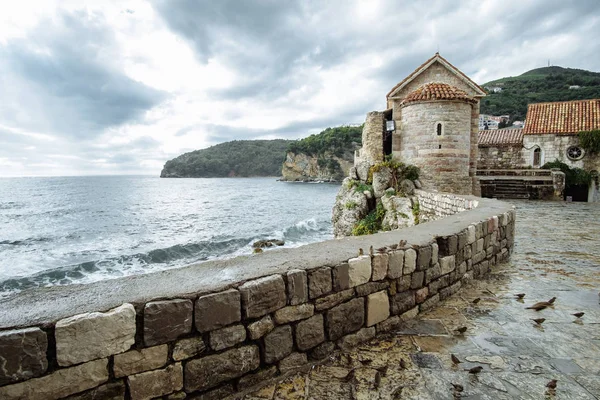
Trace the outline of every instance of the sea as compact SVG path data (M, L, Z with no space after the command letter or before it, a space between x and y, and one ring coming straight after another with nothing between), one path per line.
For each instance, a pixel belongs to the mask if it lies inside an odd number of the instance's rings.
M27 289L43 286L79 284L175 268L214 259L228 258L252 253L254 241L266 239L279 239L285 242L284 247L295 247L332 238L331 211L340 185L281 182L274 178L252 178L164 179L146 176L95 176L91 177L58 177L0 178L0 298L5 298Z

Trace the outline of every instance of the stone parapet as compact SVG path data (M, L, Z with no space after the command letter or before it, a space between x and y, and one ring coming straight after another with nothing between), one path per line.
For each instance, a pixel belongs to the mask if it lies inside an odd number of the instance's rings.
M4 400L26 399L99 398L129 399L174 398L219 398L250 389L277 375L290 373L327 357L337 349L348 349L372 338L379 333L391 330L457 292L464 283L487 274L492 266L507 259L513 249L515 210L500 201L417 190L422 212L433 215L430 222L401 230L320 243L216 263L220 268L209 274L211 263L201 264L196 271L215 282L227 275L236 278L219 282L220 286L198 285L194 292L174 292L169 295L157 293L144 300L132 295L120 305L110 304L95 311L83 308L78 315L53 318L52 309L45 314L51 318L20 326L0 318L0 360L7 360L0 368L0 398ZM137 277L110 283L124 291L129 281L136 288L151 277ZM169 271L158 275L166 286L172 279L185 286L184 281L176 279L183 271ZM65 287L54 289L72 296L57 296L75 301L78 294ZM240 275L247 264L254 267L253 276ZM0 303L1 309L13 312L16 303ZM34 298L38 301L45 292L41 289Z

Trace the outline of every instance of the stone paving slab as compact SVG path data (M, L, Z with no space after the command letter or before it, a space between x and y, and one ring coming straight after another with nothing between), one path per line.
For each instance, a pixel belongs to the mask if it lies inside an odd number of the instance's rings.
M396 331L382 335L352 350L334 354L323 364L278 381L242 398L246 400L271 399L542 399L600 399L600 253L597 240L600 236L600 207L577 205L564 210L562 203L515 202L518 207L528 208L517 220L517 248L510 263L494 267L484 281L474 281L435 308L400 326ZM539 312L525 308L537 302L549 300L553 295L558 298L552 306ZM556 228L543 230L538 229L540 221L548 222L558 212L571 219L555 220ZM466 370L479 365L483 369L478 375L471 374ZM558 379L557 389L549 389L545 386L552 379ZM460 358L461 364L453 365L451 353ZM523 300L516 299L514 293L527 293ZM546 318L542 325L535 324L533 318ZM586 312L582 319L574 317L574 312ZM462 334L454 330L464 326L468 329ZM462 386L462 391L455 390L453 384Z

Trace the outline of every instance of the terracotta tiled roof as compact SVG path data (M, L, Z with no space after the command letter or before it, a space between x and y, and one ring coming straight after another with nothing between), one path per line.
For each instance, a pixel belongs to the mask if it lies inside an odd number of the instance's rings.
M406 96L402 102L402 104L419 101L444 100L456 100L473 101L473 99L464 91L455 87L445 83L429 83L420 87Z
M590 100L583 100L560 102L529 104L527 113L526 122L524 129L524 134L576 134L581 131L600 129L600 99L594 99Z
M478 145L482 147L523 145L523 129L495 129L493 130L485 130L479 131L478 140Z
M470 79L470 78L440 55L437 53L421 65L417 68L403 80L396 85L390 90L386 96L386 98L391 96L394 91L398 88L404 85L405 83L410 81L421 72L422 69L436 59L440 60L447 64L457 73L468 82L481 91L485 96L485 90L480 86Z

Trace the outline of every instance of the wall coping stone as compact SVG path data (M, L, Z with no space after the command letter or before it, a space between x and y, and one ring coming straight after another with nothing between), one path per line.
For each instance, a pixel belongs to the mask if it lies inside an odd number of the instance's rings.
M110 310L126 303L137 305L162 299L190 298L235 287L246 281L299 269L308 270L341 264L357 256L359 247L367 251L371 245L376 248L406 240L412 245L418 247L430 244L432 238L455 234L475 223L514 210L513 206L498 200L471 196L433 193L461 198L470 203L478 202L476 208L407 228L365 236L339 238L294 248L277 249L263 253L244 256L223 260L214 260L179 268L141 275L112 279L93 283L30 289L0 301L0 309L11 311L0 314L0 329L52 324L61 319L84 313ZM419 190L419 195L428 195L425 191Z

